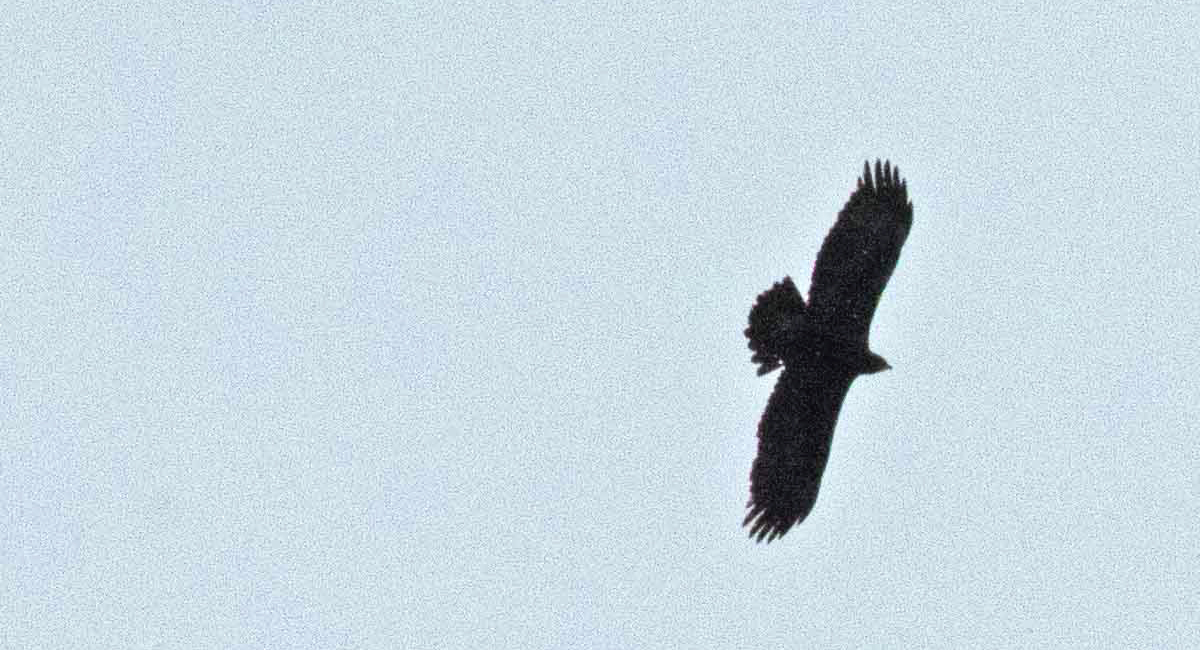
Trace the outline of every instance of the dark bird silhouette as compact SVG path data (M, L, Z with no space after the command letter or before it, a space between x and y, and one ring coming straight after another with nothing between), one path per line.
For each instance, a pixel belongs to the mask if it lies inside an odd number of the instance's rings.
M847 391L857 376L891 369L886 360L869 349L868 338L870 323L882 292L897 263L898 257L912 224L912 205L907 199L907 188L897 169L877 160L873 177L869 164L826 238L815 262L807 306L789 276L759 295L749 315L749 325L745 331L760 376L784 367L758 426L758 453L751 472L751 496L743 526L750 525L750 536L770 542L807 517L815 502L828 459L835 424Z

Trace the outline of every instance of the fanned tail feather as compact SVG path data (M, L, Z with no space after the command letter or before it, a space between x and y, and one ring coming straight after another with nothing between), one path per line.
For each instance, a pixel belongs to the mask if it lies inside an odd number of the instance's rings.
M752 362L761 364L756 373L761 376L779 368L783 362L784 353L800 333L804 321L805 309L804 301L790 277L785 277L782 282L777 282L768 290L759 295L749 315L749 325L744 332L749 341L748 347L753 351Z

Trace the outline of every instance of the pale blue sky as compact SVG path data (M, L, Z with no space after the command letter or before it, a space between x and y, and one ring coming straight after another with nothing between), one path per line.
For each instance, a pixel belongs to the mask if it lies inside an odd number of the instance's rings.
M1195 648L1200 642L1200 395L1197 387L1200 94L1200 11L1192 3L1000 5L965 12L957 3L588 3L163 3L153 6L20 3L4 6L0 98L0 648L184 648ZM873 345L896 369L856 381L843 412L820 499L806 522L771 546L750 543L741 525L758 420L774 378L757 378L741 333L753 297L787 273L806 289L816 251L867 158L889 157L907 178L916 222L876 319Z

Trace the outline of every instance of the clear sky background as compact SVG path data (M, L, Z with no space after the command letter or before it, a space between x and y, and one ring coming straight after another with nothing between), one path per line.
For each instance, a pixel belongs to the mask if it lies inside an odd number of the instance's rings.
M0 648L1193 648L1200 645L1200 434L1197 273L1200 268L1200 11L1192 2L999 4L764 2L370 3L5 4L0 34ZM891 158L907 179L916 222L875 320L872 344L896 369L856 381L843 410L821 495L811 516L779 542L756 546L741 527L759 416L775 378L756 378L742 331L754 296L788 273L806 290L818 247L868 158Z

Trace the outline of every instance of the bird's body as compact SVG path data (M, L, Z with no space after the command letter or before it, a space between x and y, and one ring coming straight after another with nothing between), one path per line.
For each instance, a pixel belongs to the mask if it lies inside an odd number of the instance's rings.
M815 266L807 306L789 276L759 296L750 313L746 334L759 375L784 367L758 426L759 448L751 474L751 496L744 525L751 525L750 536L770 541L781 536L807 516L814 505L829 455L833 432L846 393L856 377L890 368L886 361L868 348L869 325L880 295L897 263L898 256L912 223L912 205L907 200L906 187L896 170L877 161L873 178L869 167L825 240Z

